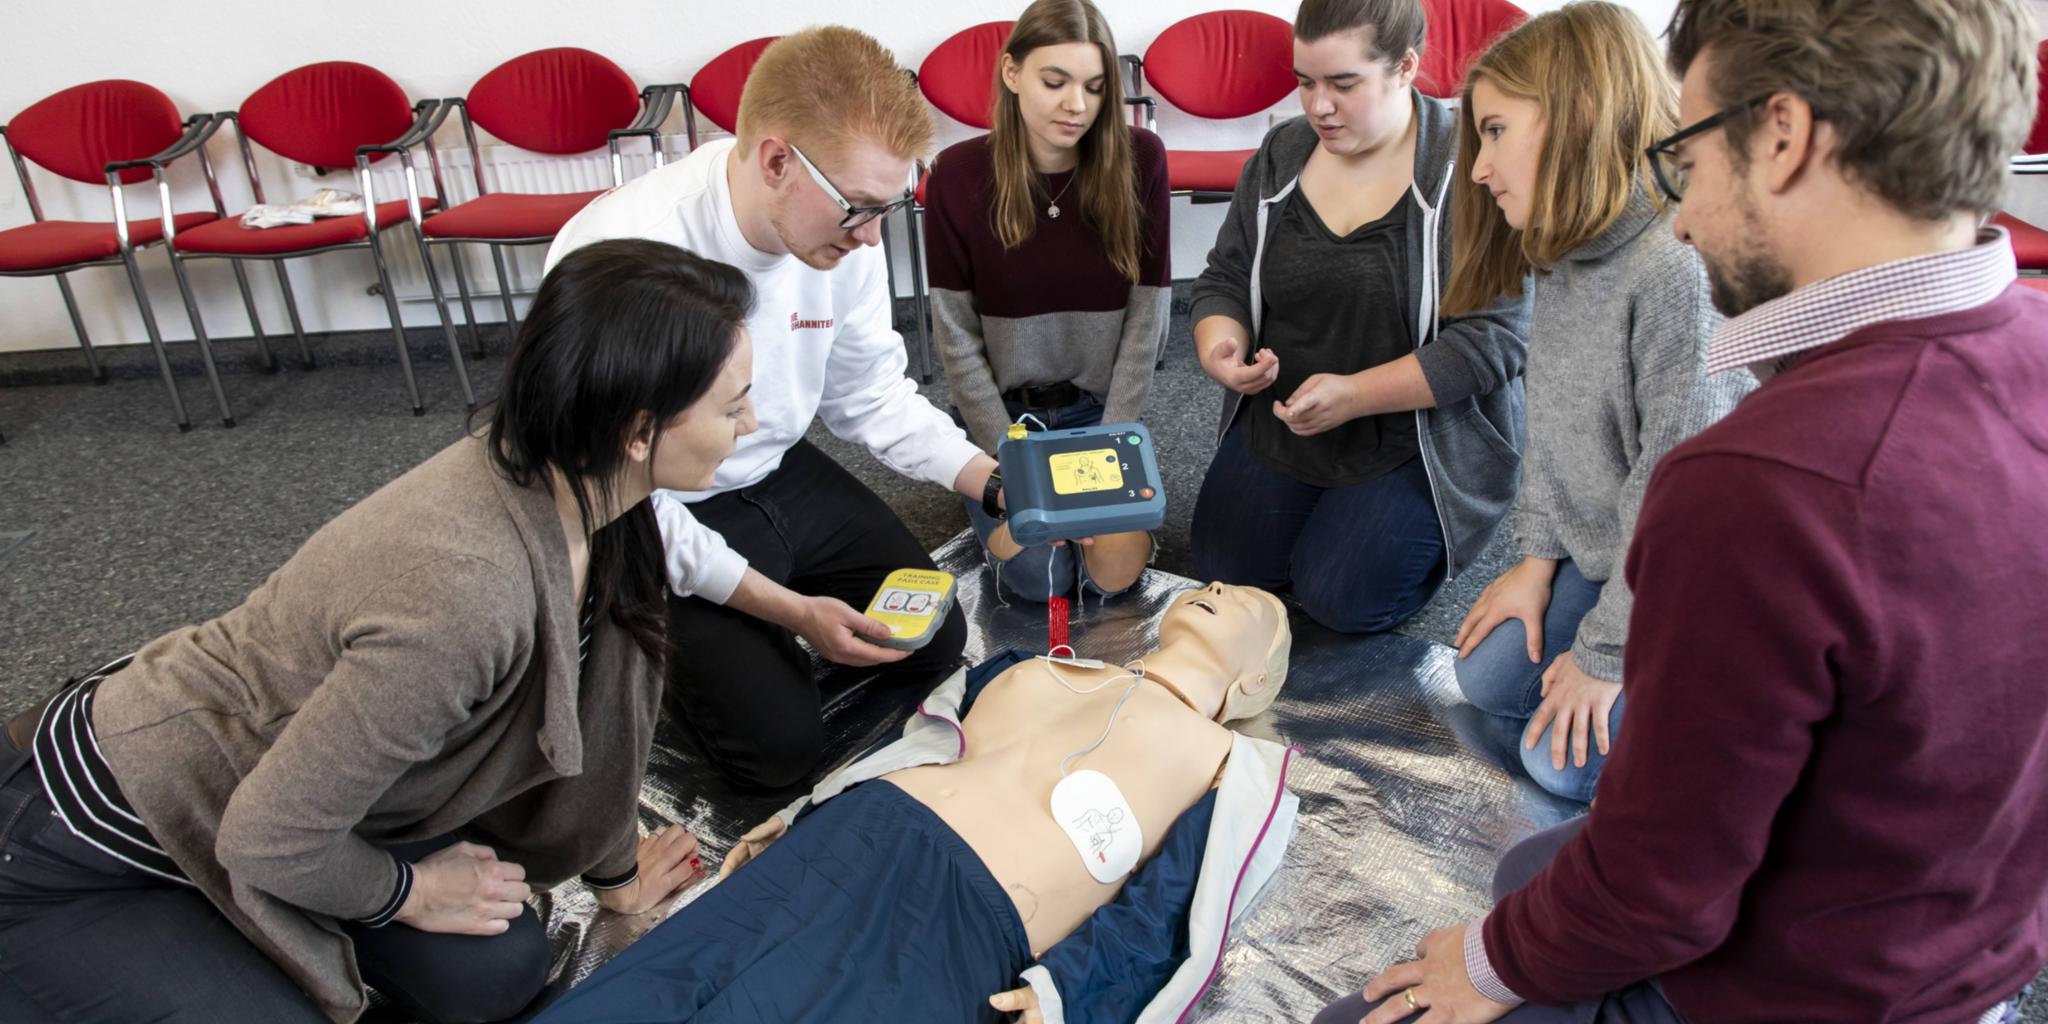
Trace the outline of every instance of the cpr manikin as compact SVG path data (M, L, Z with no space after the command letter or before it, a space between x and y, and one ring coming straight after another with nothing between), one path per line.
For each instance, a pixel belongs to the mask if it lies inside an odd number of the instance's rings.
M1126 667L1078 659L1021 658L970 695L963 672L926 700L898 740L821 783L809 799L751 831L726 860L721 882L568 994L543 1021L779 1019L998 1020L988 997L1028 989L1047 1019L1149 1019L1146 1008L1198 997L1221 950L1221 931L1277 866L1292 824L1293 798L1283 790L1286 751L1223 727L1264 711L1284 682L1290 637L1283 606L1264 591L1218 584L1179 595L1159 622L1159 648ZM916 852L897 852L809 895L796 895L812 881L897 840L895 825L936 834ZM857 799L900 801L881 825L834 808ZM725 968L705 969L700 962L734 943L750 950ZM889 881L919 856L933 862L901 883ZM917 917L919 926L892 933L897 917ZM948 844L965 844L957 863L943 856ZM781 936L764 949L755 932ZM859 1007L812 1005L849 998ZM1006 946L999 931L1022 932Z

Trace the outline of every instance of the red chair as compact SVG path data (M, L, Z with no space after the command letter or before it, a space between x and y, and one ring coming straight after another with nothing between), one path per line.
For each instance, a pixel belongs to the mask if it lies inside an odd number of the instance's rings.
M1427 26L1423 59L1414 85L1424 94L1443 99L1453 99L1461 94L1464 77L1470 63L1497 38L1527 20L1526 12L1507 0L1424 0Z
M28 202L33 222L0 232L0 276L55 276L94 381L104 383L107 375L98 362L66 274L83 268L121 266L126 270L181 432L191 427L135 259L136 252L161 243L169 234L198 227L221 216L216 188L215 210L173 214L162 172L170 163L197 151L210 186L214 180L202 145L217 127L214 115L203 113L181 123L177 108L163 92L137 81L107 80L67 88L28 107L0 130ZM70 180L108 187L114 221L46 221L23 158ZM164 205L160 216L145 220L130 220L123 186L153 180ZM227 425L232 425L204 333L198 335L207 372ZM237 277L245 302L253 310L247 283L238 268Z
M493 193L487 185L474 127L478 123L500 140L525 150L556 155L578 154L609 146L613 187L624 182L621 139L640 136L649 139L656 168L664 162L659 129L680 86L652 86L640 91L629 75L605 57L581 48L539 50L507 61L480 78L467 97L443 100L444 107L459 112L478 197L426 217L414 225L427 263L434 245L450 246L455 279L476 357L485 355L459 246L470 242L490 246L508 333L517 329L503 246L548 243L578 211L604 191L552 194ZM455 345L452 321L436 276L434 298L449 345ZM438 156L427 146L437 194L448 194L442 184Z
M402 320L380 238L382 232L441 205L438 197L406 198L377 202L369 170L371 162L398 154L410 178L418 176L411 149L426 144L433 128L447 112L437 99L409 105L402 87L376 69L348 61L307 65L279 76L250 95L239 111L215 115L236 122L238 141L255 200L267 202L249 142L324 173L329 169L353 166L366 209L361 215L322 218L311 223L256 230L242 228L238 215L178 233L171 240L172 265L198 335L206 337L183 267L185 261L202 258L272 261L304 360L310 368L311 359L284 261L325 252L366 249L372 254L413 414L424 412L405 339ZM468 404L476 404L462 355L451 334L450 358ZM424 268L437 294L440 288L431 261ZM251 308L252 326L262 335Z
M1169 26L1150 46L1142 59L1128 54L1121 57L1129 72L1134 107L1144 106L1143 126L1156 131L1156 104L1143 93L1148 80L1160 97L1194 117L1223 120L1247 117L1273 107L1297 87L1292 70L1292 28L1287 22L1266 13L1244 10L1225 10L1196 15ZM1219 151L1167 150L1169 190L1199 203L1229 201L1243 167L1257 149Z
M699 141L694 112L701 110L714 125L728 133L735 133L740 101L746 80L765 49L780 37L768 36L743 42L725 51L701 68L688 84L685 94L685 115L687 138L693 150Z
M2043 92L2038 100L2037 117L2029 137L2024 146L2024 154L2011 160L2010 171L2019 177L2048 175L2048 42L2043 42L2037 52L2037 71ZM2004 227L2008 232L2021 273L2041 273L2048 270L2048 231L2001 211L1991 222Z

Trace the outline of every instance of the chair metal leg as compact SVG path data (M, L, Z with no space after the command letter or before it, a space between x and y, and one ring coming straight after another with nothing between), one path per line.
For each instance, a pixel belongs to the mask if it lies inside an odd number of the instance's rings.
M508 338L508 352L513 346L517 338L518 321L515 314L511 287L503 252L503 246L494 244L490 248L499 285L501 301Z
M105 384L108 378L104 369L99 363L85 327L73 293L69 285L67 275L57 274L57 282L86 360L88 368L95 384Z
M151 344L174 411L175 421L181 433L190 430L191 424L178 389L152 309L131 252L123 254L123 263L140 310L148 338Z
M465 324L471 336L472 350L480 359L485 351L475 311L461 249L459 243L451 243L447 246L450 256L458 292L465 319Z
M231 266L244 302L254 337L266 372L275 373L280 365L269 347L241 260L230 260Z
M406 341L402 318L379 239L377 233L372 233L370 239L373 260L386 306L408 397L414 416L422 416L424 412ZM431 259L427 263L432 284Z
M221 413L222 423L225 428L233 428L236 423L225 395L209 339L187 277L183 262L173 249L170 253L170 263L202 356L203 367Z
M882 227L881 236L884 259L886 284L888 289L890 317L892 327L895 320L895 302L897 297L896 280L894 269L894 247L891 239L890 222L885 220Z
M913 315L915 320L920 381L925 384L931 382L934 357L927 319L927 297L918 209L914 204L909 207L909 257L912 276L913 296Z
M431 255L430 248L423 236L419 236L421 256L449 351L452 365L467 407L474 410L477 402L466 368L461 346L453 329L444 296Z
M287 272L285 261L276 260L272 262L301 356L303 368L309 370L313 369L315 364L309 348L308 342L296 304L292 284Z

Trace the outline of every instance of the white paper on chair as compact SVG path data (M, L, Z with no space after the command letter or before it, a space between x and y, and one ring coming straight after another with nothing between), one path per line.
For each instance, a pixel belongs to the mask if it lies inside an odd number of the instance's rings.
M243 228L260 229L280 226L307 224L320 217L360 215L365 210L361 195L330 188L323 188L309 197L290 204L260 204L253 206L241 216Z

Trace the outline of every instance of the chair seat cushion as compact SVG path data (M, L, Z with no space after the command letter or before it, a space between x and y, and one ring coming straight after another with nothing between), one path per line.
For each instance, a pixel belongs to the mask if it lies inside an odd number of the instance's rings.
M2048 231L2018 219L2006 213L2000 213L1993 218L1993 223L2006 229L2009 233L2019 268L2023 270L2048 270Z
M180 252L228 255L271 255L314 250L364 240L369 233L362 216L323 217L310 223L261 229L244 228L237 214L189 233L180 232L173 244ZM406 200L396 200L377 204L376 215L381 230L406 222L408 217ZM437 208L438 199L422 198L422 209Z
M491 193L458 205L423 221L423 233L434 238L513 239L553 237L581 209L605 192L552 194Z
M1171 150L1167 152L1168 175L1170 191L1230 192L1234 190L1244 166L1257 150L1248 149L1229 151L1197 151Z
M117 256L120 250L114 222L42 221L0 231L0 271L15 272L57 269L78 264L90 263ZM131 244L139 246L162 240L161 220L155 217L130 221ZM213 212L176 213L173 220L181 242L186 231L217 219Z

